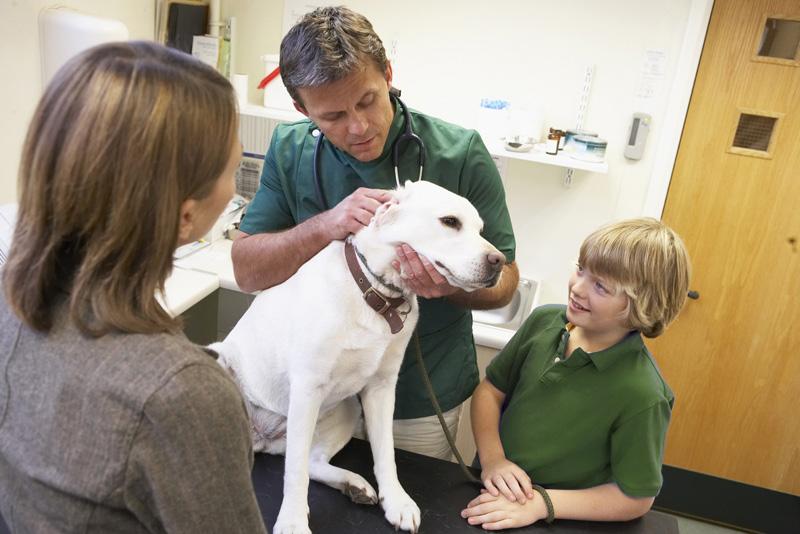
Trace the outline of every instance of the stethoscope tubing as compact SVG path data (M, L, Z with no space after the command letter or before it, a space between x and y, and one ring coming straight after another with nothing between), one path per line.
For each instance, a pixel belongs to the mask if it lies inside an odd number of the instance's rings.
M393 143L392 152L392 161L394 168L397 187L401 185L399 174L399 161L401 145L411 142L417 145L418 149L418 161L419 171L418 180L422 179L425 160L426 158L426 150L424 142L412 129L410 113L407 107L397 95L390 93L392 97L398 102L404 116L404 130ZM322 186L321 179L320 166L324 134L319 129L315 129L318 134L315 143L313 157L313 175L316 197L323 209L330 209Z

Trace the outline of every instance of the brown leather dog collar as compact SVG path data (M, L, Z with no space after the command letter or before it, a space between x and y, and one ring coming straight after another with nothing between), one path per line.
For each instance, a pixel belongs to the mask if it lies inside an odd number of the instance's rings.
M355 249L350 239L346 240L344 250L347 263L350 272L358 286L366 303L379 314L383 316L388 323L392 334L398 333L402 328L404 323L403 316L408 313L399 311L399 307L408 303L406 299L402 297L387 297L370 284L367 278L360 267L356 255Z

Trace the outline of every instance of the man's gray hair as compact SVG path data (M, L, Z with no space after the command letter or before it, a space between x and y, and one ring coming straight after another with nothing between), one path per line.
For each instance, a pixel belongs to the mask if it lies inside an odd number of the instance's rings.
M279 67L283 83L294 100L302 104L297 92L298 88L320 86L340 80L353 72L370 60L384 73L387 63L385 50L382 41L374 31L370 22L363 16L343 6L329 6L318 8L307 14L291 28L281 42Z

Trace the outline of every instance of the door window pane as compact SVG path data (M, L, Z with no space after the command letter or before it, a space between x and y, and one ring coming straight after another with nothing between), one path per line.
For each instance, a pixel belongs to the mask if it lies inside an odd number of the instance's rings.
M800 45L800 21L774 18L767 18L763 34L760 42L758 55L762 56L793 60L797 58L798 48Z

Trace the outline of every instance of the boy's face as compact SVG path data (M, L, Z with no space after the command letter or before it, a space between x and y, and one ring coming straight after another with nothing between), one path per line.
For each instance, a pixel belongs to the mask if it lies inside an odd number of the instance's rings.
M569 297L567 311L567 318L571 323L588 331L598 333L624 332L630 329L626 325L626 320L629 302L628 296L611 281L598 276L579 265L569 280Z

